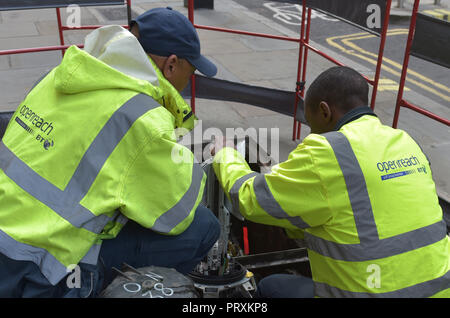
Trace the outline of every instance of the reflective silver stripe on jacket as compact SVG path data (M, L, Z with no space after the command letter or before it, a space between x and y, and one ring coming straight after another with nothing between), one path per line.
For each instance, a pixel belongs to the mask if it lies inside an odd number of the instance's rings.
M66 266L59 262L54 256L44 249L16 241L4 232L0 230L0 252L11 259L18 260L31 261L38 265L42 273L52 285L56 285L62 278L68 274ZM81 263L96 264L100 247L100 245L94 244L83 259L80 261Z
M332 132L323 134L331 145L343 174L355 220L356 229L360 240L360 244L343 244L332 242L305 232L305 240L309 249L322 255L336 260L351 261L355 262L373 260L389 257L439 242L447 236L446 223L442 220L427 226L384 239L379 238L369 197L364 177L356 157L347 138L340 132ZM400 295L405 295L413 291L421 291L423 295L428 294L423 286L430 286L431 295L441 290L436 286L442 286L437 282L445 281L448 285L449 277L448 273L439 279L423 283L390 293L374 294L366 293L374 297L382 296L391 297L396 297L396 292ZM353 293L320 283L315 282L317 295L325 297L336 296L365 296L365 293Z
M442 276L428 281L389 292L377 293L353 292L344 290L322 283L314 282L315 294L320 297L331 297L354 298L373 298L377 297L382 298L423 298L432 296L441 291L450 288L450 270Z
M2 231L0 229L0 252L11 259L31 261L38 265L42 273L52 285L56 284L67 274L65 266L61 263L52 255L42 248L35 247L27 244L21 243L15 240Z
M31 261L38 265L42 273L52 285L56 285L61 279L68 274L66 266L61 263L51 254L43 248L40 248L16 241L4 232L0 230L0 253L1 253L10 258L16 260L20 260ZM97 264L98 256L101 248L101 244L94 244L80 261L80 263L85 263L95 265ZM117 212L117 219L114 221L123 225L127 223L127 218Z
M371 204L364 176L358 161L348 140L341 132L331 132L324 135L331 146L334 152L344 177L350 202L352 207L356 228L362 245L371 242L380 240L375 222Z
M8 149L1 141L0 144L0 167L9 178L25 191L50 208L74 226L79 228L83 228L98 234L107 222L109 218L105 215L96 216L91 212L77 202L72 201L67 199L64 191L62 191L42 177L33 170Z
M237 215L243 215L240 211L239 202L239 191L244 182L249 179L258 175L260 173L254 172L253 172L238 178L240 179L236 180L229 192L233 210Z
M83 156L66 188L62 191L42 177L29 167L0 141L0 167L8 177L29 194L50 208L74 226L85 229L98 234L108 222L114 218L103 215L97 216L79 203L87 193L105 162L126 133L137 119L148 111L161 105L152 98L142 93L132 98L117 110L111 117L96 137Z
M253 185L254 192L257 200L260 206L270 215L275 218L280 219L285 219L295 226L302 229L310 227L301 217L297 216L291 216L286 213L279 204L274 197L268 186L266 179L264 174L259 174L255 179Z
M305 238L308 248L322 255L338 260L359 262L384 258L396 255L426 246L438 242L446 237L446 222L442 220L433 224L395 236L379 240L370 244L342 244L330 241L324 239L305 232Z
M295 226L302 229L310 227L300 216L291 216L286 213L275 199L269 188L264 174L261 174L256 172L252 172L238 179L234 184L229 192L233 207L239 214L239 190L245 181L255 176L253 183L253 189L258 203L266 213L277 219L285 219Z
M127 132L138 118L150 110L160 106L153 98L144 94L138 94L121 106L111 117L96 137L82 158L66 188L62 191L35 172L4 145L0 141L0 167L8 177L29 194L47 206L75 227L82 228L97 234L101 232L105 225L109 222L117 219L124 223L126 218L121 218L117 210L111 218L105 215L97 216L79 203L86 194L108 158ZM10 258L22 260L30 260L41 266L41 270L50 282L54 282L66 275L64 267L64 275L49 253L43 249L36 248L16 241L17 250L2 249L2 253ZM92 263L98 256L99 246L94 246L95 253L91 253L86 256L87 261ZM3 240L6 234L0 236ZM22 256L21 249L25 252ZM54 265L56 269L52 270Z
M95 138L85 153L67 186L64 192L69 201L80 201L86 194L106 161L119 143L137 119L147 112L160 106L154 99L144 94L138 94L132 98L119 108L111 117Z
M204 173L202 167L197 163L193 163L192 178L191 183L188 189L183 196L172 208L160 215L151 228L152 230L163 233L168 233L187 217L190 213L194 207L200 193L201 183Z
M363 174L356 157L347 138L340 132L331 132L323 134L330 144L334 152L343 174L354 216L360 244L341 244L329 241L315 236L309 233L305 233L305 238L310 247L310 249L324 256L339 260L352 261L361 261L370 260L392 256L408 251L435 243L446 237L446 226L444 221L442 220L430 225L395 236L383 239L379 239L368 192Z

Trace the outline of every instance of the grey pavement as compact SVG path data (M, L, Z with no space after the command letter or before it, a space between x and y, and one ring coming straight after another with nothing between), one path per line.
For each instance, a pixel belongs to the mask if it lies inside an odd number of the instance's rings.
M217 64L219 70L217 77L226 80L267 87L294 91L297 73L298 47L297 43L203 30L198 30L202 45L202 52ZM196 114L202 121L203 132L212 127L221 128L225 133L225 128L279 128L279 161L287 160L288 155L302 140L292 141L292 131L293 121L291 117L245 104L196 99ZM399 128L406 130L417 140L430 160L439 196L450 202L450 128L402 107L400 115ZM58 64L61 60L61 52L49 52L4 56L0 56L0 111L14 110L42 73ZM0 12L0 50L59 44L55 9L42 9L41 10ZM195 23L205 25L294 37L300 36L283 26L253 12L231 0L215 0L214 10L202 9L195 10ZM126 24L125 8L109 7L82 8L82 24ZM391 91L378 91L375 112L384 124L392 125L396 93ZM153 7L170 6L186 15L187 11L182 0L132 0L133 17ZM450 109L410 90L405 93L406 99L450 119ZM310 51L307 68L307 85L323 71L335 65ZM370 77L374 74L373 70L352 61L347 57L311 41L313 45L347 65ZM82 43L84 37L89 31L65 31L66 43L73 44ZM309 133L309 127L302 125L301 140ZM445 8L450 0L442 0L440 6ZM405 0L405 11L412 1Z
M391 8L391 15L398 16L404 16L406 17L411 16L412 9L414 4L414 0L393 0ZM419 11L439 9L446 9L450 7L450 0L421 0L419 7Z

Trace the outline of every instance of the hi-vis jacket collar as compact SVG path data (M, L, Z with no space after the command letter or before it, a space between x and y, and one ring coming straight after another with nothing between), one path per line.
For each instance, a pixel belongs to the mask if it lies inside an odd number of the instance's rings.
M192 110L177 91L164 77L157 67L144 51L135 36L121 26L114 25L103 27L95 30L86 37L84 51L74 46L68 49L61 64L55 72L55 88L63 94L74 94L98 90L118 88L130 89L151 96L167 109L174 117L174 128L182 128L186 132L194 128L196 116L192 116Z
M342 126L363 116L364 115L369 115L377 117L377 116L370 107L366 106L362 106L353 109L345 114L336 124L334 130L337 131L342 128Z

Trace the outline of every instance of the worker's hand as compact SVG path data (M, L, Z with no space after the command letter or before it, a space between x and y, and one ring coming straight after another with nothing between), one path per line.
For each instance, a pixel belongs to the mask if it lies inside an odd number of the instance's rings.
M210 149L211 155L213 156L223 148L226 147L231 147L236 149L234 142L234 140L228 139L225 137L221 137L215 139L214 143Z

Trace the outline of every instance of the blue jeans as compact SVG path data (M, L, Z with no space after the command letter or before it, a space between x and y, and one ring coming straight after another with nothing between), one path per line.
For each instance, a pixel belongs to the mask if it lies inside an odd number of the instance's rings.
M196 211L194 219L190 226L181 234L177 236L162 235L144 228L138 224L132 221L128 221L126 225L115 239L104 241L100 252L100 261L105 267L105 287L113 280L112 266L120 269L123 262L136 268L154 265L154 266L169 267L175 268L179 273L186 274L193 270L196 265L203 259L218 239L220 234L220 226L218 220L210 210L200 205Z
M264 278L258 283L257 290L254 296L256 298L314 298L314 289L313 280L308 277L298 275L280 274L274 274Z
M80 264L81 276L81 288L67 288L67 278L63 278L56 286L52 286L41 273L37 265L31 262L11 260L0 253L0 297L95 297L114 279L114 274L111 268L115 267L119 269L124 262L136 268L154 265L174 268L183 274L190 272L206 255L220 236L220 226L218 220L209 209L199 206L196 211L194 219L189 227L182 234L175 236L162 235L145 228L130 220L124 227L115 239L103 241L97 265Z

